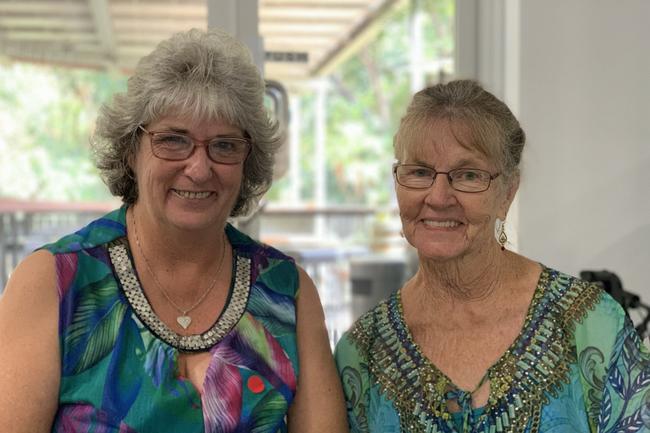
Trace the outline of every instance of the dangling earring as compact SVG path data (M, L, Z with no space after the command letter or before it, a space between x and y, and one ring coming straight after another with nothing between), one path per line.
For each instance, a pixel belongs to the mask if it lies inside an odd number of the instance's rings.
M501 247L501 250L504 251L505 249L505 244L507 243L508 239L507 235L505 231L505 220L501 220L499 225L498 234L497 240Z

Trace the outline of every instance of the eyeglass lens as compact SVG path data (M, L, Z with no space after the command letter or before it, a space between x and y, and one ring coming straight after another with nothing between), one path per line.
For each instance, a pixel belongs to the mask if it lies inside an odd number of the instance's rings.
M492 178L489 172L480 169L464 168L455 169L448 172L438 172L434 169L429 167L416 165L400 165L395 168L396 179L399 184L408 188L419 189L425 189L431 187L439 174L447 177L452 188L464 192L480 192L488 189Z
M152 146L154 153L159 158L171 160L182 160L188 158L193 152L197 143L190 137L184 134L172 133L150 133L152 137ZM215 137L206 144L208 156L212 161L220 163L238 163L244 160L248 153L249 145L247 140L234 137Z

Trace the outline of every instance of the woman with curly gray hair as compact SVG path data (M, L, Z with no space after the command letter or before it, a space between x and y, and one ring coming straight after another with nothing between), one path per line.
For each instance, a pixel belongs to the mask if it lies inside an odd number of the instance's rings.
M0 431L25 432L45 431L62 432L114 431L125 432L347 432L342 395L329 347L322 309L313 281L289 257L244 235L227 222L228 218L247 214L271 185L274 156L278 146L277 126L264 110L264 83L246 48L224 32L192 30L172 36L139 62L126 90L100 111L93 143L97 165L112 194L121 197L124 206L32 254L16 269L0 302L0 366Z

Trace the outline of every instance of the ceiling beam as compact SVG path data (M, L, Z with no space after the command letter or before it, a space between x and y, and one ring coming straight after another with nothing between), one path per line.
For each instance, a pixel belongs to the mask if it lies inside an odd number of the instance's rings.
M373 10L368 12L349 34L347 38L340 40L338 44L329 51L311 71L310 75L315 76L328 74L338 65L360 50L363 47L382 29L384 21L390 16L390 13L399 7L405 7L407 4L407 0L381 0Z
M88 0L88 5L92 16L96 34L102 50L104 52L108 62L107 66L111 66L114 65L117 57L117 53L111 17L108 5L108 0Z

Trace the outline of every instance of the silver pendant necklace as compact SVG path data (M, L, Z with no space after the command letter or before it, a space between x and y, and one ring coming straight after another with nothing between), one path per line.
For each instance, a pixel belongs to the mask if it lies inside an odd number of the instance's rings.
M215 273L215 276L209 286L193 305L185 309L177 305L171 298L158 279L153 271L149 261L144 253L139 240L136 222L133 210L131 214L137 248L144 260L146 267L154 282L165 298L180 314L176 318L177 323L184 329L186 329L192 324L192 319L189 314L201 304L212 290L216 284L224 260L226 244L225 239L222 243L222 249L219 264Z

